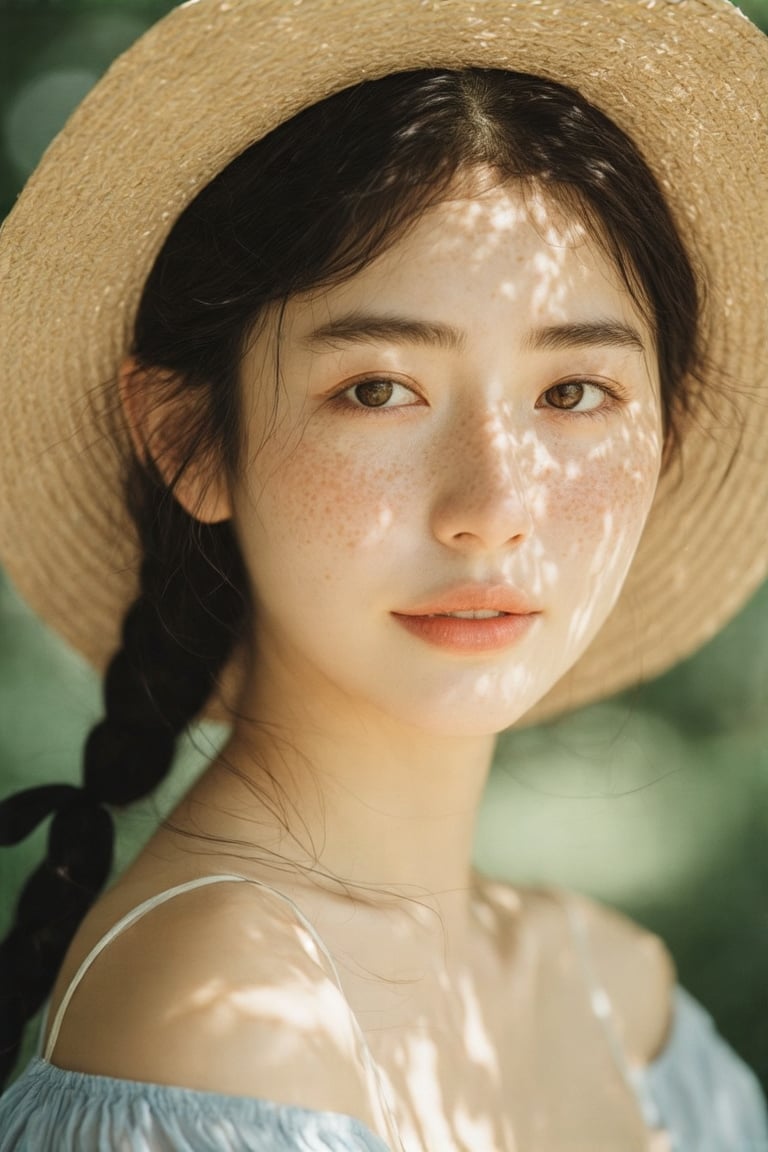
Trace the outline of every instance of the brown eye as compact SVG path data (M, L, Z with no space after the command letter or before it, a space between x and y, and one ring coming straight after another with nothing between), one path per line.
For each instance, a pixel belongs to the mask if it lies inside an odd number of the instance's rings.
M363 407L380 407L386 404L393 396L394 386L392 382L384 380L372 380L363 382L355 386L353 390L355 398Z
M571 380L556 385L544 392L545 407L565 412L573 411L579 414L586 413L602 408L610 401L611 394L608 389L587 381Z
M584 396L584 385L577 382L568 382L554 386L545 393L548 404L553 407L566 410L574 408L580 403Z

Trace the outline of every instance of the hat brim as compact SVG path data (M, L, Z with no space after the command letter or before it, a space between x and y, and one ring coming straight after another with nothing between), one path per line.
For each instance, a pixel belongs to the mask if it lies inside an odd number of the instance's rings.
M706 277L705 343L712 372L706 399L683 427L681 456L661 480L651 514L618 604L589 649L526 719L541 719L653 677L703 644L734 614L763 579L768 568L766 434L768 423L768 231L764 207L768 188L768 40L725 0L483 0L373 0L352 4L329 0L196 0L171 12L114 63L53 142L0 232L0 343L4 413L0 434L0 557L16 587L33 609L98 668L104 668L118 645L121 620L137 589L138 552L118 487L121 451L102 429L103 406L132 337L133 320L146 276L174 220L203 186L243 149L299 110L355 82L413 68L501 67L545 76L575 87L633 137L664 189L685 243ZM231 700L238 674L230 668L221 693ZM221 698L207 712L222 718Z

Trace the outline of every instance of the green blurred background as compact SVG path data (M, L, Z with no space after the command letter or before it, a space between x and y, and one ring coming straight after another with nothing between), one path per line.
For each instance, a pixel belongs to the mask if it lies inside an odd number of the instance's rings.
M520 881L554 882L580 889L617 906L662 935L674 955L681 980L713 1013L723 1034L755 1069L768 1090L768 854L764 846L768 800L768 584L717 639L698 655L651 684L553 724L510 734L501 744L479 824L477 862L490 871ZM0 0L0 215L5 215L46 145L80 99L117 54L174 5L164 0ZM79 752L87 730L99 717L99 684L90 669L32 616L0 573L0 795L36 783L79 779ZM130 858L224 735L223 728L198 728L182 748L172 779L155 797L119 817L119 868ZM41 856L44 832L0 857L0 932L6 928L22 878ZM768 32L768 0L742 0L743 11Z

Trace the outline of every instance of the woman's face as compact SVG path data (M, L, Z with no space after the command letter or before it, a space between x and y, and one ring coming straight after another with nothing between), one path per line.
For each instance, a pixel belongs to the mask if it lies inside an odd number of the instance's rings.
M233 497L233 516L255 592L257 668L279 669L287 691L320 695L327 706L374 712L439 734L489 734L511 725L538 701L587 648L618 597L652 502L662 456L659 388L653 339L615 270L584 230L541 197L478 181L476 194L462 193L426 213L398 243L342 285L289 301L278 340L275 317L255 338L245 361L242 382L248 433L247 463ZM455 617L455 613L480 612L483 618Z

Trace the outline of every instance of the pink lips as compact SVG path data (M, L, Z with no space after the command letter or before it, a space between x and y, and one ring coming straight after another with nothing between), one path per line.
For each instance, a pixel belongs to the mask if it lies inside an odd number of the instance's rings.
M466 584L452 587L405 611L392 613L399 624L412 634L435 646L456 651L482 652L502 649L513 644L525 635L541 611L534 603L517 590L507 585ZM493 611L504 614L483 618L469 618L446 615L450 612L477 612Z

